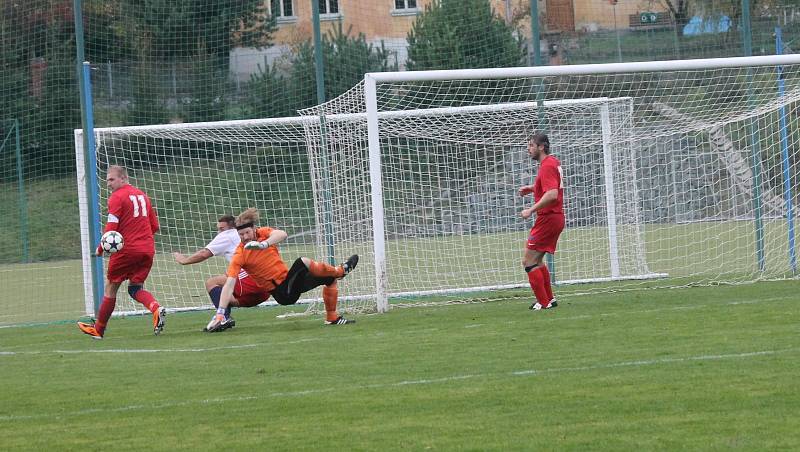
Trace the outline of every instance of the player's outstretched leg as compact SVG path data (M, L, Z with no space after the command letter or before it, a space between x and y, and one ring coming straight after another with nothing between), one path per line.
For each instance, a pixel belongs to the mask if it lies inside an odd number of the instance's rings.
M344 275L341 277L347 276L357 265L359 260L359 256L354 254L355 255L350 256L344 264L342 264L342 267L344 271Z
M351 324L355 323L355 320L347 319L339 315L337 310L338 296L338 286L336 281L335 281L329 285L323 287L322 294L326 312L326 319L324 323L326 325L338 325Z

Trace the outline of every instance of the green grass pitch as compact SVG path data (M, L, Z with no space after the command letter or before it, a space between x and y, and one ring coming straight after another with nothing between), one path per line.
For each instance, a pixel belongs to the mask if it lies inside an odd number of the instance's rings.
M319 317L276 319L276 309L236 310L237 328L220 334L201 334L209 312L171 314L163 336L152 336L149 317L113 318L104 341L92 341L71 324L0 328L0 430L3 450L212 450L792 450L800 450L799 381L800 368L800 298L795 281L733 286L639 291L564 297L558 310L530 312L522 290L516 300L461 305L396 309L385 315L363 315L353 326L325 327Z

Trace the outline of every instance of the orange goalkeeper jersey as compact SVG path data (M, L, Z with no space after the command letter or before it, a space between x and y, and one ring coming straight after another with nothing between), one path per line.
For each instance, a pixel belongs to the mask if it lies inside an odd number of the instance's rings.
M272 245L266 249L244 249L245 243L240 243L237 248L227 270L227 276L237 278L242 269L246 271L261 288L270 292L286 278L288 271L287 267L281 258L276 246ZM257 241L266 241L274 229L267 227L263 227L256 230Z

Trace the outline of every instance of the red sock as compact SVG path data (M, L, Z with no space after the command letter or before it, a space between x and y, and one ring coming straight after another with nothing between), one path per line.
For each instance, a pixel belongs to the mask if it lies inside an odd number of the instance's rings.
M311 260L309 266L309 271L313 276L320 277L341 277L345 274L341 267L335 267L324 263Z
M545 264L539 267L539 268L542 275L545 289L548 300L548 302L554 299L554 296L552 291L551 282L551 276L548 268Z
M326 320L331 321L337 320L339 316L337 311L338 295L338 287L335 282L328 286L324 286L322 290L322 294L326 312Z
M95 327L97 331L100 335L103 335L108 322L115 308L116 298L111 298L104 295L98 314L98 316L95 322Z
M545 289L542 275L538 267L528 272L528 278L532 289L535 295L537 300L542 306L546 306L550 303Z
M152 313L156 311L160 306L152 294L142 288L135 293L134 299L143 305Z

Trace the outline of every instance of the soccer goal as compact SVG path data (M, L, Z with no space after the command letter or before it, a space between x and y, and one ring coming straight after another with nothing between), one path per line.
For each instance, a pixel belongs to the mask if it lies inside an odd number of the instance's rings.
M516 196L517 187L531 183L536 168L525 155L526 139L535 131L547 132L564 170L567 225L553 263L556 283L617 281L612 287L643 287L648 279L665 278L660 286L741 282L796 276L794 208L797 191L798 123L790 113L799 106L798 55L784 56L552 67L382 73L366 74L364 83L336 99L301 113L317 117L334 117L343 113L366 113L366 120L342 124L332 121L317 129L313 155L325 155L321 166L342 165L354 171L335 171L328 197L341 203L330 228L337 231L337 242L371 240L378 311L388 309L388 299L443 293L463 293L463 298L478 297L485 290L526 285L519 261L529 224L517 216L525 202Z
M761 278L782 278L794 276L794 201L797 193L798 125L792 116L800 98L799 56L529 68L367 74L364 82L334 100L292 118L96 129L96 171L101 175L108 164L121 164L131 169L131 182L151 195L163 228L157 239L157 258L148 284L157 298L173 309L195 309L209 306L202 281L225 270L225 262L216 258L194 266L180 266L170 258L173 251L192 252L213 238L215 218L254 206L262 211L263 224L287 230L291 237L280 250L287 261L303 255L336 262L355 252L362 256L358 268L340 285L344 310L386 311L392 300L406 300L441 294L463 300L482 298L488 290L527 285L519 260L530 224L518 215L528 201L515 195L519 186L531 183L537 168L525 153L527 138L537 130L547 133L564 170L567 226L552 264L555 283L613 282L614 287L637 287L656 277L666 285L752 281ZM81 201L82 222L87 204L105 205L105 185L100 183L95 197L83 191ZM85 284L91 286L91 241L83 224ZM76 131L79 182L83 180L81 131ZM139 307L118 302L118 309L135 311ZM94 304L87 290L87 313ZM304 300L313 301L320 295L311 292Z

